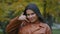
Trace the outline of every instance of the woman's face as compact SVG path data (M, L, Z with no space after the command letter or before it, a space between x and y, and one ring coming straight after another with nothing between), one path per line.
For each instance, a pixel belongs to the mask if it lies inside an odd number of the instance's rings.
M32 23L38 20L38 18L36 14L37 13L33 13L35 12L29 9L27 11L26 9L27 19Z

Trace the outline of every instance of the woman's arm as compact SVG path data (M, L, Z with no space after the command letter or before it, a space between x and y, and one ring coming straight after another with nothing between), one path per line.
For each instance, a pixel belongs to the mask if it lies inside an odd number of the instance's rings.
M6 28L6 32L8 33L13 31L17 29L21 23L19 22L22 22L18 20L18 17L16 17L10 21Z
M52 32L49 26L47 24L46 33L47 34L52 34Z

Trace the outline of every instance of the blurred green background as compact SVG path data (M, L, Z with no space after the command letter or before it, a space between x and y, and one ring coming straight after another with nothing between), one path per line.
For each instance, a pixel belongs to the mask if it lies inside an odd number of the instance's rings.
M45 19L48 24L52 29L52 33L55 34L60 34L60 0L0 0L0 34L5 34L5 30L6 26L12 18L17 17L15 16L20 16L21 12L23 12L26 6L30 3L35 3L38 7L39 8L42 15Z

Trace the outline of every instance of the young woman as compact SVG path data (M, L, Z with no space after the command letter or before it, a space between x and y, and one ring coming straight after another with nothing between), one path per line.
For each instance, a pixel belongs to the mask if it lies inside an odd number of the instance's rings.
M29 4L25 9L23 13L19 16L18 16L10 21L11 22L7 25L6 30L7 34L51 34L51 30L49 26L45 23L43 18L38 8L35 4Z

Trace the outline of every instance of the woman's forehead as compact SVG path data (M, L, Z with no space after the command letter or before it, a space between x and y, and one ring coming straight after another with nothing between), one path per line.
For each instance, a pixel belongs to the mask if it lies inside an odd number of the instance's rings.
M25 13L34 13L34 11L29 9L25 11L27 12Z

